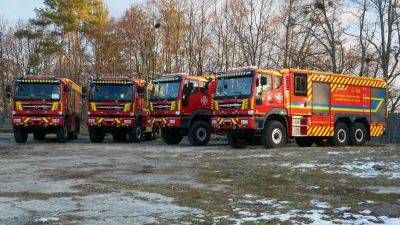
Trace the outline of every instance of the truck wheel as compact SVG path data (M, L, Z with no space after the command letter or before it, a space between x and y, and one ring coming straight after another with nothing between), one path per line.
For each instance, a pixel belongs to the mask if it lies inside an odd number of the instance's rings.
M57 128L56 137L57 135L57 141L60 143L65 143L67 141L68 135L68 128L65 124L64 126L61 126Z
M350 145L353 146L362 146L365 144L367 136L367 131L365 127L362 123L356 122L351 126L350 133Z
M279 148L284 146L287 140L286 130L283 124L277 121L270 121L269 123L268 121L262 132L261 139L262 145L266 148Z
M22 128L14 128L13 130L14 134L14 138L16 143L26 143L27 141L28 136L28 132Z
M143 135L143 130L141 124L137 124L128 134L128 138L129 142L136 143L140 143L142 141Z
M103 142L103 141L105 137L104 131L103 133L102 130L92 127L89 127L89 136L92 143L99 143Z
M43 131L36 131L33 133L34 139L35 140L41 140L45 139L46 133Z
M325 138L316 138L315 137L314 142L318 147L327 147L331 144L329 144L329 140Z
M297 137L295 138L295 142L296 142L298 146L303 147L310 147L312 146L314 142L313 138L309 137Z
M123 132L115 132L117 133L113 133L113 141L116 142L122 142L126 140L127 134Z
M176 145L178 144L182 141L183 137L184 136L177 131L173 129L167 128L163 128L161 134L162 134L162 138L164 142L165 143L169 145Z
M242 135L231 132L229 132L227 136L229 146L236 149L241 149L246 147L248 143L247 139L242 136Z
M78 139L78 138L80 131L80 123L81 122L77 121L75 127L75 131L71 132L68 133L68 139L70 140L74 140Z
M330 140L329 139L331 145L334 146L338 147L347 146L349 143L349 129L346 124L342 123L343 122L338 122L335 126L334 132L334 136L331 137Z
M197 121L193 123L193 124L189 129L188 137L189 141L192 146L203 146L207 145L210 139L211 133L211 129L209 125L206 122L202 121Z

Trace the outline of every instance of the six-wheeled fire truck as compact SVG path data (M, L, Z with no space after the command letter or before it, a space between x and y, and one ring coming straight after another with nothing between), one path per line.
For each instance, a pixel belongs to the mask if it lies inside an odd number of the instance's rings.
M139 142L144 138L151 140L155 138L155 131L148 124L149 115L146 98L146 83L144 80L121 78L102 78L89 81L87 122L90 139L93 143L98 143L103 141L106 133L111 133L114 141L119 142L127 140L131 142Z
M78 138L80 128L82 103L81 102L82 92L81 87L77 85L69 79L40 76L33 76L20 78L16 80L15 85L12 116L11 121L13 126L15 142L20 143L25 143L29 133L33 133L34 139L39 140L44 139L47 133L56 133L58 142L64 143L69 139L73 140Z
M321 72L295 69L286 69L281 71L267 70L262 70L254 68L244 68L216 74L216 89L212 105L213 109L212 128L218 133L227 133L229 144L236 148L244 147L249 142L261 142L263 146L267 148L280 147L284 145L288 138L294 138L297 144L301 146L310 146L314 144L321 146L327 145L336 146L344 146L348 145L359 146L364 145L366 140L383 134L386 126L386 90L387 84L384 80Z
M196 146L204 146L209 142L211 134L210 120L212 113L211 108L211 98L212 94L209 90L214 88L210 88L211 79L195 76L189 76L185 74L172 74L168 75L164 75L154 80L153 79L150 103L150 112L151 118L150 123L161 129L162 137L164 142L171 145L180 143L183 137L187 135L191 145Z

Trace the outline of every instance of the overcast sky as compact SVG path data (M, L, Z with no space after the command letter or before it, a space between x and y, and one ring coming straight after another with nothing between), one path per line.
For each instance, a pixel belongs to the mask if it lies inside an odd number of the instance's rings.
M34 8L42 6L42 0L0 0L0 16L4 16L8 21L13 23L21 19L25 20L31 18L35 16ZM126 9L133 3L139 0L104 0L110 12L111 16L116 17L121 16Z

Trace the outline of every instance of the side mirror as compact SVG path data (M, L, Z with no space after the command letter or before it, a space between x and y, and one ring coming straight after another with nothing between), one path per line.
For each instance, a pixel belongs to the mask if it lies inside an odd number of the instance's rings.
M6 98L11 98L11 90L12 90L10 85L7 85L5 89L5 94Z
M87 88L86 87L82 87L82 98L86 98L87 96Z
M264 86L262 85L267 85L268 81L267 83L267 78L265 77L261 77L261 85Z

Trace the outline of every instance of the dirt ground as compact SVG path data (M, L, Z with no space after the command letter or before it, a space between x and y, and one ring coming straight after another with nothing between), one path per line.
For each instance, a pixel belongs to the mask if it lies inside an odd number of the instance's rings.
M39 142L30 139L28 144L16 145L10 133L0 133L0 224L267 224L400 224L400 146L379 146L332 148L299 148L292 144L285 148L268 150L255 146L239 150L231 149L223 139L214 140L208 147L192 147L185 141L178 146L167 146L160 141L146 142L140 144L114 143L109 138L103 144L92 144L85 135L77 141L61 144L57 144L53 136Z

